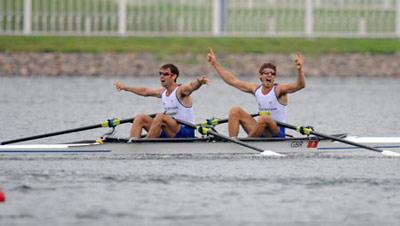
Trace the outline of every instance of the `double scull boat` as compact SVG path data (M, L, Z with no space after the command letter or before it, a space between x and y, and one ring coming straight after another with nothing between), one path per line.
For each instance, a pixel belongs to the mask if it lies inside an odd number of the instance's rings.
M244 154L259 153L256 151L216 137L207 136L199 138L187 138L165 139L166 138L129 140L125 138L111 137L106 137L100 140L86 141L80 141L71 143L55 144L20 144L16 145L10 144L0 146L0 155L13 154L27 154L31 153L44 154L53 154L62 153L66 154L89 153L93 153L130 154ZM282 154L303 153L344 153L365 152L362 147L352 146L330 139L313 136L305 136L303 137L271 138L244 138L238 139L239 141L264 150L271 150ZM350 137L342 134L332 136L342 139L379 149L384 149L399 153L400 151L400 137Z
M304 136L298 137L288 136L284 138L241 138L233 139L217 132L213 127L219 124L226 123L229 119L218 119L212 118L201 124L194 124L178 119L174 119L179 123L197 130L202 134L202 137L192 138L181 138L173 139L169 138L141 139L130 140L125 138L120 138L112 136L116 126L125 123L133 122L134 118L124 119L110 119L99 124L50 133L43 134L11 140L0 142L0 155L11 154L44 153L50 154L61 153L101 153L124 154L244 154L259 153L270 156L283 156L288 153L324 153L328 152L341 153L348 153L354 151L367 150L382 154L386 156L400 156L400 137L349 137L344 134L334 135L327 135L316 131L311 127L306 127L296 126L281 122L276 122L281 126L297 131ZM51 144L31 144L13 145L15 143L43 138L53 136L98 128L109 127L113 129L99 140L85 141L80 141L71 143ZM252 114L253 118L259 114ZM155 114L148 115L153 117Z

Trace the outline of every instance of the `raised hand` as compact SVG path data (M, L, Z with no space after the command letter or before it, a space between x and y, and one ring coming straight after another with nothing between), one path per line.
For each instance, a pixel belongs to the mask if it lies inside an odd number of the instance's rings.
M300 52L297 52L294 57L294 61L296 65L297 70L301 70L303 66L304 62L303 56L302 56Z
M208 50L208 55L207 53L208 58L208 62L212 64L215 64L217 62L215 54L213 50L209 47Z
M119 91L120 93L120 91L125 90L126 86L126 85L118 81L114 83L114 85L118 92Z
M197 77L197 81L202 85L207 84L207 86L210 82L210 80L204 75Z

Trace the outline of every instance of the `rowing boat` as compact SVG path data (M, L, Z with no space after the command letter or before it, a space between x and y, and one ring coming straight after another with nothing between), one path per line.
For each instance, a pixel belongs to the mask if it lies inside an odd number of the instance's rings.
M110 137L106 137L96 141L80 141L71 143L51 144L36 144L0 145L0 155L13 154L27 154L32 153L51 154L62 153L66 154L89 153L109 153L118 155L131 154L245 154L258 153L257 151L214 137L188 138L167 139L163 138L149 139L139 139L130 141L126 138ZM345 153L360 152L362 148L349 145L329 139L321 138L314 136L306 136L302 137L272 138L239 138L240 141L264 150L272 150L277 152L286 154L299 153ZM377 148L400 152L400 137L350 137L343 134L333 136L350 141Z
M243 154L260 153L266 156L275 156L284 157L286 153L309 153L344 152L348 153L355 150L367 150L387 156L394 157L400 157L400 137L349 137L344 134L334 135L328 135L316 131L311 127L307 127L297 126L282 122L276 121L279 126L294 130L305 136L299 137L288 136L284 138L240 138L234 139L217 132L214 128L217 125L228 122L228 119L218 119L214 118L208 119L204 123L194 124L179 119L175 119L178 123L199 131L202 137L192 138L183 138L173 139L167 138L145 139L138 139L132 140L124 138L113 137L112 135L115 131L115 127L124 123L132 122L135 118L124 119L124 120L113 118L98 124L66 130L9 140L0 142L0 155L9 154L36 153L101 153L124 154ZM51 144L37 144L11 145L14 143L32 140L64 134L93 129L107 127L113 128L111 132L105 134L100 140L84 141L80 141L71 143ZM252 118L259 114L252 114ZM153 117L155 114L148 115Z

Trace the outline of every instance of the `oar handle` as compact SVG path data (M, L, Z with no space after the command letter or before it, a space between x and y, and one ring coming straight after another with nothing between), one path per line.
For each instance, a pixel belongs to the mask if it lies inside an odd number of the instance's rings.
M294 130L298 131L297 130L298 126L297 128L296 126L285 123L278 121L276 121L278 126L284 127L287 128Z
M200 126L204 126L211 127L221 124L226 123L230 120L228 118L222 119L214 118L210 118L212 119L208 119L204 122L197 125ZM251 117L255 117L259 115L257 112L256 114L252 114L250 115Z

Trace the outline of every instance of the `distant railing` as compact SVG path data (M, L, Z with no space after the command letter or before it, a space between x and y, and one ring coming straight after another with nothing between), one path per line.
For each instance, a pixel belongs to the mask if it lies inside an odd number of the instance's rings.
M378 37L400 38L400 0L0 0L0 35L85 35L160 36L239 36L262 37Z

